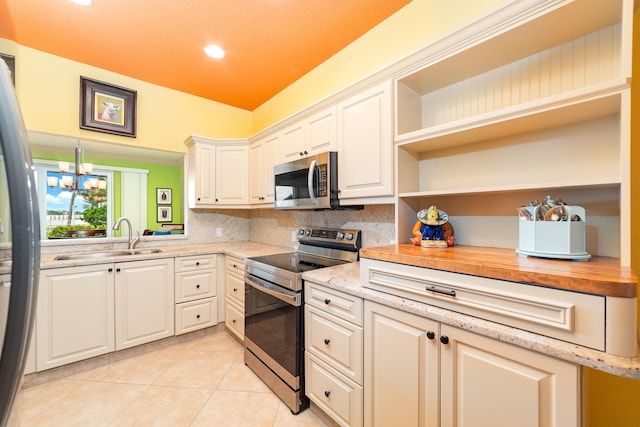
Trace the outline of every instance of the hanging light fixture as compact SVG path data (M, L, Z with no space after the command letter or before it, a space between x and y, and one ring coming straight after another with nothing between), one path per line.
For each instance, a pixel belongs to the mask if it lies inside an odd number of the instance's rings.
M70 166L69 162L63 161L58 161L59 171L62 175L59 180L58 177L47 177L47 183L49 187L56 187L59 183L61 188L72 190L85 190L106 189L106 181L97 179L97 177L83 178L92 173L93 168L93 164L84 162L84 152L78 141L75 151L75 169L72 175L66 175L70 173Z

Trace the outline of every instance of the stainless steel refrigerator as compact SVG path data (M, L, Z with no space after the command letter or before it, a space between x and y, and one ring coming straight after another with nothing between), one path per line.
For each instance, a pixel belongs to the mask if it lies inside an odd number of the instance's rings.
M24 369L33 325L35 321L35 308L39 272L40 250L39 214L34 176L28 138L19 108L15 91L8 69L4 61L0 60L0 186L0 381L0 426L16 425L15 403L20 394Z

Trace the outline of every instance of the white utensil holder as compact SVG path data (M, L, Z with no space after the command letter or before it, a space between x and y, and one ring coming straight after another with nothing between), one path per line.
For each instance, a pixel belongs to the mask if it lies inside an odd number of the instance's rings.
M578 206L565 206L567 211L566 220L552 221L536 220L535 207L524 207L530 214L531 220L526 220L521 217L519 224L519 247L516 251L523 255L550 258L581 260L588 260L591 256L586 250L585 234L586 218L585 208ZM581 219L577 221L570 220L575 214Z

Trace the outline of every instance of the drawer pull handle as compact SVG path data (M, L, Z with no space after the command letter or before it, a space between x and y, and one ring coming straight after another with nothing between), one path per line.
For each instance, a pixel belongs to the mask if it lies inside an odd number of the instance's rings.
M330 304L331 300L327 298L324 300L324 302L327 306L328 305Z
M440 342L445 345L449 343L449 337L444 335L440 337Z
M435 337L435 332L431 331L428 331L426 334L427 338L431 340L433 340Z
M457 296L456 295L456 291L455 290L443 289L432 285L426 287L426 291L428 291L448 296L453 297Z
M329 390L325 390L324 393L325 397L328 398L330 396L331 392Z
M326 338L324 340L325 345L329 345L330 343L330 339Z

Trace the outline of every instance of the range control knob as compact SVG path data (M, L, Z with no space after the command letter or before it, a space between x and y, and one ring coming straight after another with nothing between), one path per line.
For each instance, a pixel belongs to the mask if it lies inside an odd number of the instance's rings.
M311 230L306 230L305 234L306 236L310 236L311 234Z
M346 235L346 239L349 240L353 240L354 236L353 233L347 233Z
M345 236L343 232L339 231L341 232L338 232L336 237L338 238L336 239L342 240L340 239L344 239Z
M304 236L305 232L305 231L304 229L300 229L299 231L299 235L302 236Z

